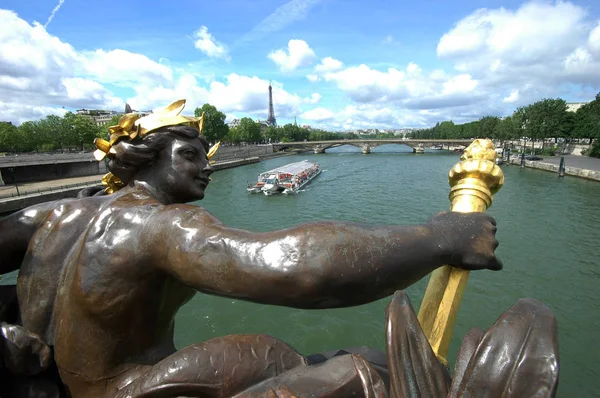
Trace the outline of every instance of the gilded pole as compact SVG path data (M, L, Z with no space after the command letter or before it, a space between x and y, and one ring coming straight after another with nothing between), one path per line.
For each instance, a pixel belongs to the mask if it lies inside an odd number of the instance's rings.
M477 139L467 147L459 162L450 170L449 175L451 211L467 213L472 212L484 212L491 206L493 196L502 186L504 182L504 177L501 169L495 164L496 152L492 141L487 139ZM418 318L424 332L427 337L434 352L443 363L447 364L446 358L460 304L468 280L469 272L447 265L439 268L432 273L419 311Z

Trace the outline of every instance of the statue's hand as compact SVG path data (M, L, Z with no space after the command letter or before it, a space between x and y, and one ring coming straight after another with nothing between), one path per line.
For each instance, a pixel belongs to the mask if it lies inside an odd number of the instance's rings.
M496 227L495 219L484 213L470 213L444 212L436 215L429 220L428 224L433 227L434 233L445 254L446 264L469 270L477 270L481 269L502 270L502 263L494 254L499 242L495 239Z

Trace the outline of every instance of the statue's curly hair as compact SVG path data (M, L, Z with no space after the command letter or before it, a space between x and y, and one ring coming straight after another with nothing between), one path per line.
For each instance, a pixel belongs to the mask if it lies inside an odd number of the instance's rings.
M195 128L183 125L166 126L142 137L139 136L131 140L123 140L112 146L116 153L109 158L107 156L107 169L127 185L138 172L142 168L148 165L157 157L158 153L166 147L168 143L177 138L198 138L203 145L206 152L209 150L209 143ZM99 191L105 187L88 187L79 192L78 197L83 197L103 195L102 191Z

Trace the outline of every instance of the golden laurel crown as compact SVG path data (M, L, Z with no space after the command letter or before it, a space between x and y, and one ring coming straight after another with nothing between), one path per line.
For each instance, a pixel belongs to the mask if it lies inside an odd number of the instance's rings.
M94 153L96 160L101 161L106 157L112 158L116 153L114 146L124 140L132 140L139 136L142 137L166 126L187 125L197 129L202 136L205 117L204 112L200 118L181 115L186 103L186 99L181 99L163 108L161 108L146 116L142 116L134 112L123 115L119 120L117 125L109 127L110 136L108 141L100 138L95 138L94 143L97 149ZM116 176L111 173L107 173L102 179L102 183L107 186L105 193L112 194L126 185ZM207 155L209 160L213 157L220 145L220 141L211 147Z

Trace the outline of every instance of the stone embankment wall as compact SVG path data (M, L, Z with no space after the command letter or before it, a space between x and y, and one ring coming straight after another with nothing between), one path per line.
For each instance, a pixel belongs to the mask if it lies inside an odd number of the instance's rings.
M598 181L600 181L600 171L597 171L567 166L565 169L565 175L575 176L578 177ZM527 167L553 172L558 174L559 165L552 164L539 161L531 161L525 160L525 166ZM510 160L510 164L517 165L521 164L520 158L514 158Z
M105 161L98 162L94 158L92 152L84 153L34 154L22 154L18 156L8 156L0 157L0 186L5 185L20 184L55 180L78 177L91 176L107 173ZM233 146L224 146L219 149L213 159L217 162L223 162L234 161L256 157L267 157L273 155L273 145L235 145Z
M49 192L45 192L12 198L8 198L0 201L0 216L6 215L24 208L45 202L69 198L76 198L79 191L83 189L86 186L80 186L76 187L70 187L65 189L55 190ZM217 162L213 166L215 170L219 170L236 167L258 162L260 161L260 157L252 157L243 159ZM100 184L101 176L98 176L98 184Z
M103 162L91 161L85 162L62 163L50 164L33 164L22 167L0 168L1 179L4 181L0 185L9 184L54 180L68 178L94 175L102 173L105 167Z

